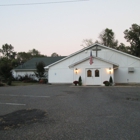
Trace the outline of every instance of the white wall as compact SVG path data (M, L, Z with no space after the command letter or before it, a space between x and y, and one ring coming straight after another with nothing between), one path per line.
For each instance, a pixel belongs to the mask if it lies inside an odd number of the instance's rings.
M130 55L126 55L116 52L115 52L111 50L105 50L104 53L104 59L106 59L114 62L115 63L119 64L119 68L114 71L114 75L115 83L140 83L140 60L135 58ZM128 67L134 67L134 72L132 73L128 72Z
M26 75L30 76L32 79L38 80L38 78L36 77L34 72L32 71L17 71L17 73L14 69L12 72L14 78L19 78L19 76L23 76L22 77Z
M48 77L48 82L51 83L73 83L73 70L69 68L70 65L80 60L89 56L89 54L84 52L82 52L70 58L65 60L60 63L58 63L54 65L49 68Z
M108 49L103 47L99 47L101 48L101 51L98 51L98 57L99 57L105 60L110 61L119 65L119 68L113 71L115 72L112 75L113 79L115 83L121 83L134 82L140 83L140 60L137 59L132 57L131 55L127 55ZM73 83L73 80L78 78L79 76L79 75L75 75L77 76L76 78L74 74L73 76L74 70L73 69L69 69L69 67L70 65L87 57L90 56L90 50L88 50L82 52L63 61L54 65L49 68L49 82L52 83ZM98 63L94 63L94 65L96 68L102 68L101 71L103 76L102 77L102 81L107 80L109 79L109 75L106 75L106 68L110 67L107 62L107 64L100 61L100 63L97 62ZM87 62L80 64L79 67L81 67L81 71L79 74L81 73L83 75L85 72L85 66L86 68L90 68L90 66L88 60ZM128 73L128 67L134 67L135 70L134 73ZM94 57L96 54L96 52L94 51L92 53ZM83 76L83 81L85 80ZM94 60L96 61L96 59ZM96 64L96 66L95 65Z
M67 65L68 62L66 61L61 62L63 63L57 63L59 64L55 65L49 69L49 83L74 83L72 82L79 79L79 76L83 77L82 78L83 85L86 85L86 73L85 69L88 68L100 68L101 70L101 74L100 72L101 78L101 83L103 86L103 81L109 80L110 74L108 71L110 67L111 68L113 69L113 68L112 64L110 64L100 60L94 58L93 61L95 62L91 65L89 64L89 60L87 60L77 65L73 68L70 69ZM75 71L76 67L78 69L78 73L76 75ZM114 75L113 70L111 74L111 75L114 80Z
M124 68L120 68L116 70L115 71L114 78L115 76L115 83L140 83L140 68L134 68L134 72L128 72L128 67L122 67Z
M86 70L87 68L92 69L92 68L94 69L98 69L100 68L101 84L102 86L104 81L109 81L110 76L112 76L113 80L114 78L113 65L108 63L94 58L93 61L95 62L91 65L89 64L89 60L84 61L84 62L77 65L73 68L73 72L76 68L78 69L78 73L76 74L74 71L73 76L74 74L73 78L74 77L73 81L75 80L79 80L78 79L80 75L82 77L82 81L83 85L86 85ZM109 72L109 68L113 69L112 70L111 75Z
M52 83L72 83L73 79L73 71L67 68L56 68L58 69L53 69L49 70L49 75L48 73L49 77L49 81L47 82Z
M111 61L115 63L119 64L119 67L128 67L132 66L136 67L140 67L140 60L139 60L135 58L130 55L126 55L115 51L104 49L103 51L102 49L102 53L100 50L99 55L99 57L104 59L107 60Z
M34 72L32 71L17 71L17 73L14 69L12 72L14 78L20 78L20 76L23 77L26 75L27 75L31 78L35 80L39 80L36 76ZM46 75L48 76L48 73L46 71ZM45 77L47 78L49 77Z
M102 50L97 52L99 57L105 59L103 60L113 61L111 62L115 63L119 65L118 69L114 70L114 82L117 83L140 83L140 60L136 58L133 57L133 56L125 54L126 53L122 53L115 51L104 48L103 49L100 47ZM134 67L134 72L132 73L128 72L128 67Z

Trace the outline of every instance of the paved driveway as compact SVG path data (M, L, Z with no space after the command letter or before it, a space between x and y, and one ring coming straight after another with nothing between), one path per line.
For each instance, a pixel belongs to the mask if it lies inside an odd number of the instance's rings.
M31 85L33 86L9 87L0 87L0 117L6 114L12 113L12 112L24 109L28 110L32 109L36 109L41 110L47 112L46 117L39 121L8 130L0 130L0 139L3 140L140 140L140 87L74 87L66 85Z

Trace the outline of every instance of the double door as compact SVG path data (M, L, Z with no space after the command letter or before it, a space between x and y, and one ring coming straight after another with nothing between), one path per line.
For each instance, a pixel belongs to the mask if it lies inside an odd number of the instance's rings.
M86 85L101 85L101 70L99 69L86 69Z

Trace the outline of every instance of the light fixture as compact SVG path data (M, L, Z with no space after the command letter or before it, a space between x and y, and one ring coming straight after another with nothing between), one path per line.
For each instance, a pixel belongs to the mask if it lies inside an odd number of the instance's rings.
M111 66L109 69L110 75L111 73Z
M75 73L77 74L78 73L78 69L76 67L75 69Z

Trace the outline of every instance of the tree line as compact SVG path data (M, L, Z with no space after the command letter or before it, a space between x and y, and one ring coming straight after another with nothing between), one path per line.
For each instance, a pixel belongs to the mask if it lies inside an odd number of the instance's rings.
M6 43L7 44L2 45L2 48L0 48L0 82L1 84L1 80L5 80L4 81L9 83L9 84L11 83L12 75L11 70L19 65L21 65L32 58L37 57L48 57L45 55L41 54L38 50L34 49L30 50L27 52L18 52L18 53L14 51L14 47L10 44L10 45ZM60 56L56 53L52 53L51 57L55 57Z
M98 43L106 46L112 48L119 50L124 52L135 56L140 57L140 25L134 24L132 24L130 28L125 30L124 33L124 38L125 38L127 42L129 42L130 45L127 46L123 43L121 43L119 44L118 40L115 39L115 34L112 29L107 28L101 32L99 36L99 40L97 40L94 42L93 43L92 39L84 39L83 42L82 46L85 47L89 46L95 43Z
M18 52L18 53L14 51L14 47L10 44L10 45L6 43L7 44L2 45L2 48L0 50L0 61L3 61L3 59L7 60L6 59L11 61L12 66L15 67L19 65L24 63L34 57L47 57L47 55L45 55L41 54L38 50L34 49L30 50L27 52ZM55 57L60 56L56 53L52 53L51 56L51 57Z
M84 39L83 42L82 46L86 47L95 43L99 43L104 45L130 54L135 56L140 57L140 25L134 24L132 24L132 26L124 31L124 37L126 40L131 45L127 46L121 42L119 45L118 40L115 39L115 34L112 30L112 29L107 28L100 33L99 38L101 40L97 40L94 42L93 43L92 39ZM11 76L12 78L11 70L19 65L23 64L24 63L28 60L34 57L47 57L46 55L42 55L38 50L34 49L30 50L27 52L18 52L18 53L14 51L14 47L12 45L4 44L0 50L0 82L2 78L3 79L10 82ZM55 57L59 56L57 53L52 53L51 57Z

